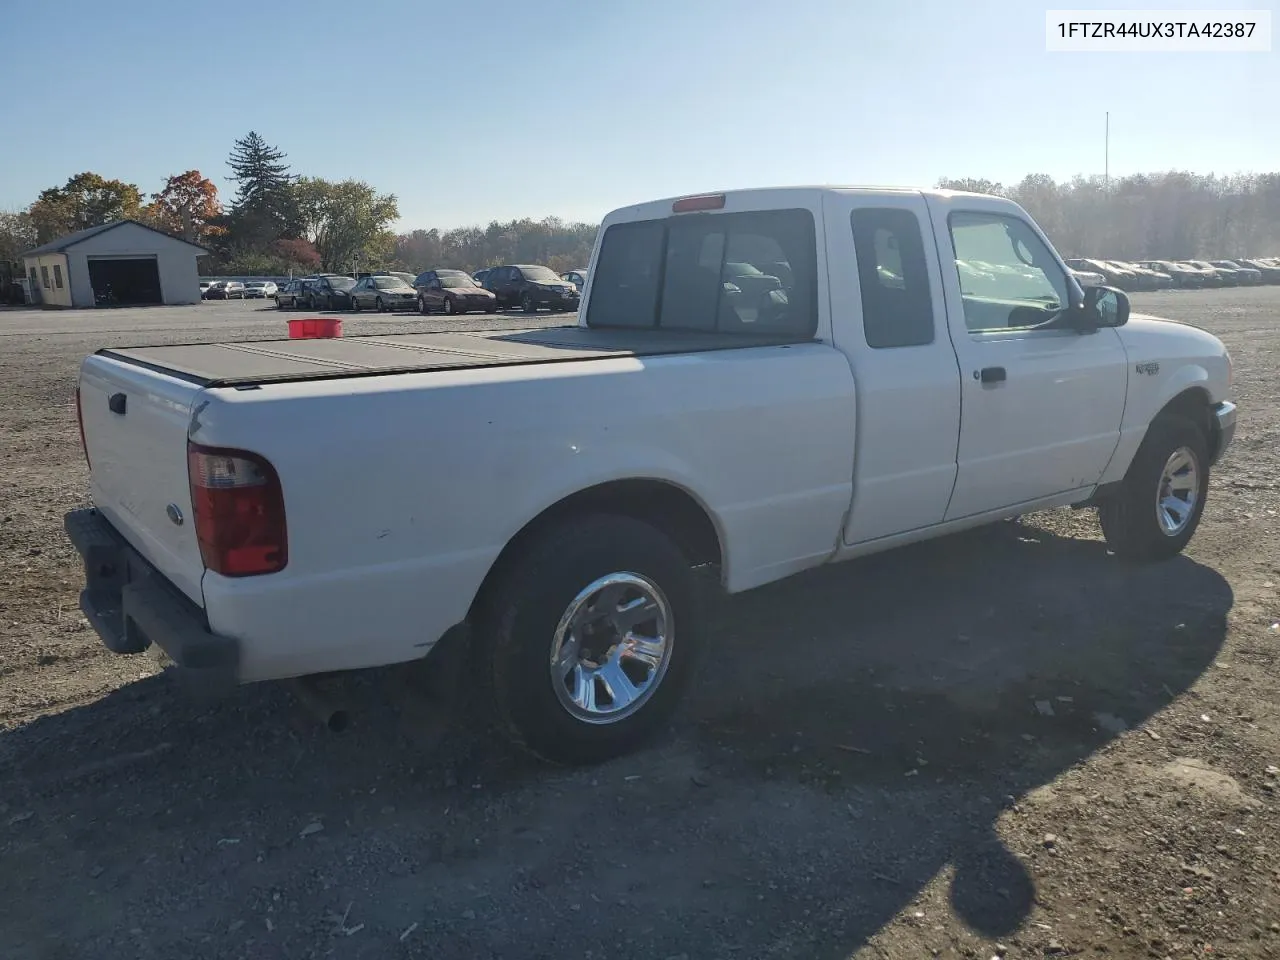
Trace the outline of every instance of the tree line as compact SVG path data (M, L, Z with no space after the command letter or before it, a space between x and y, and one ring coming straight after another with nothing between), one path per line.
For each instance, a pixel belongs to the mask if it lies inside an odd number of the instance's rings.
M940 179L939 188L976 191L1010 197L1030 213L1064 256L1124 260L1162 259L1179 260L1280 255L1280 173L1219 176L1173 171L1108 179L1098 176L1077 176L1061 183L1044 174L1030 174L1013 186L982 179Z
M86 171L69 178L65 184L44 189L24 211L0 212L0 261L17 261L25 251L69 233L121 219L135 219L208 248L212 254L201 259L201 272L210 275L279 275L317 271L344 272L384 269L416 271L433 268L477 269L503 262L539 262L561 271L585 265L595 238L596 225L564 222L555 217L515 220L447 230L433 229L397 234L389 228L399 217L398 199L356 179L333 181L293 173L285 154L252 131L235 141L227 161L236 194L224 205L213 182L194 169L170 176L160 190L145 197L139 185Z
M333 181L293 173L285 154L253 131L235 142L227 161L236 194L224 204L214 184L195 169L170 176L158 191L145 196L138 185L85 171L41 192L25 210L0 214L0 261L17 261L23 252L66 233L123 218L134 218L210 248L212 255L201 259L202 272L215 275L277 275L315 271L350 272L381 269L416 271L439 267L474 270L500 263L541 263L561 272L586 265L598 229L596 224L564 222L558 218L522 219L449 229L417 229L396 235L389 227L399 218L398 199L356 179ZM943 178L937 186L1008 196L1028 210L1064 255L1123 260L1213 258L1274 255L1280 251L1280 173L1217 175L1171 171L1114 178L1076 176L1061 183L1044 174L1030 174L1014 185L973 178Z

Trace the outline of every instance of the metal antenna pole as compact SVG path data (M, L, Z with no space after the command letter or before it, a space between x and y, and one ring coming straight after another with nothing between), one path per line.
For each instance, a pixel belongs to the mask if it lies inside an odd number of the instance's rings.
M1109 111L1105 114L1106 120L1104 142L1104 185L1109 192Z

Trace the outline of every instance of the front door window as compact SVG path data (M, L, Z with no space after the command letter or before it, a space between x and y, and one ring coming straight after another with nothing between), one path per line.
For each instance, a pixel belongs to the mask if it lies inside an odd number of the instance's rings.
M999 330L1033 328L1050 322L1068 307L1069 290L1066 276L1047 246L1026 222L1016 217L972 212L956 212L951 215L950 227L963 302L966 327L971 334Z

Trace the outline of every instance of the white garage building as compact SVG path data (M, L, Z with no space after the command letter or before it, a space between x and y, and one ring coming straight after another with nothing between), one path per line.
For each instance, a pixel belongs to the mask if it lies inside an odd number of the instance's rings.
M24 264L33 295L42 305L62 307L94 307L100 295L113 304L187 304L201 301L196 258L210 252L203 247L172 236L133 220L122 220L75 232L24 253Z

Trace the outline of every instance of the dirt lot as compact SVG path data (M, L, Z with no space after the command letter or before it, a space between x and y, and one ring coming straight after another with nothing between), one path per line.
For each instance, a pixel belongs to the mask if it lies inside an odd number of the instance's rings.
M1242 418L1234 449L1215 474L1207 516L1187 556L1151 568L1126 568L1105 553L1092 513L1063 511L812 573L727 602L683 719L667 738L647 751L589 771L534 765L491 740L467 703L442 723L403 693L412 671L370 675L349 685L357 722L342 736L319 731L278 684L248 688L213 706L195 703L148 659L106 654L75 608L80 574L59 522L87 491L71 403L77 361L98 345L267 336L281 318L252 304L105 312L0 314L0 958L716 958L1108 955L1112 957L1280 957L1280 712L1274 707L1280 687L1280 288L1137 295L1136 309L1199 323L1224 338L1233 353ZM351 333L423 328L421 319L348 320Z

